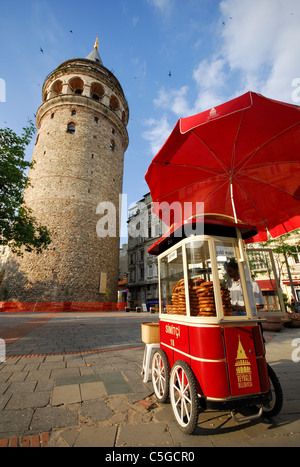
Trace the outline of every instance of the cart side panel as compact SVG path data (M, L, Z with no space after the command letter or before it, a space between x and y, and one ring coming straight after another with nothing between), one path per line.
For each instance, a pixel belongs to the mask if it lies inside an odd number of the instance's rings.
M221 327L217 326L210 327L206 326L189 326L189 333L190 351L191 355L197 358L212 360L225 360L225 352L222 331Z
M232 396L242 396L244 395L260 393L261 389L254 342L252 330L252 326L247 326L243 327L225 327L224 331L229 377Z
M188 327L181 323L176 323L176 322L160 320L159 324L160 328L160 346L167 354L171 368L175 362L175 361L180 359L189 362L189 357L190 351L189 346L188 331Z
M200 387L199 391L202 396L209 398L214 398L221 399L230 397L229 389L226 362L219 362L213 361L207 362L195 360L191 359L191 367L194 373L198 383Z

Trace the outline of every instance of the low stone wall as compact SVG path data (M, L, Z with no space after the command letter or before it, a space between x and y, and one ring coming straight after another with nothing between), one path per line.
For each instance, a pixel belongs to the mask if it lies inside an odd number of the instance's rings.
M21 302L16 301L12 302L0 302L0 312L92 312L115 311L124 311L127 304L126 302L117 303L107 302L38 302Z

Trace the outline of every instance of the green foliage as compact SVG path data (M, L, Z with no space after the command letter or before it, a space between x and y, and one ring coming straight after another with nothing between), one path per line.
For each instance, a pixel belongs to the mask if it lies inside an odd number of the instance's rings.
M9 128L0 129L0 244L9 246L14 253L21 254L21 247L24 246L26 251L35 251L39 253L45 249L51 242L50 235L46 227L38 224L31 211L24 203L23 197L24 189L30 183L25 172L34 165L25 160L25 151L31 140L35 132L35 128L33 122L29 121L28 126L23 128L23 134L19 136Z

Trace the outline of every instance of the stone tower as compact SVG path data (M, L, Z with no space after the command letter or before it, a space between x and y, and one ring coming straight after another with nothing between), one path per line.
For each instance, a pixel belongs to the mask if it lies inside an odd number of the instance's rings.
M104 67L98 51L98 37L93 50L85 59L72 59L64 62L47 76L42 89L43 102L36 113L37 135L33 154L34 166L28 174L32 185L25 190L24 199L40 223L47 226L51 233L52 243L43 254L27 253L21 258L13 256L7 269L7 276L3 285L8 291L8 300L47 302L70 301L101 302L117 302L119 244L118 231L119 196L122 192L124 154L128 145L127 125L129 116L128 105L121 86L114 74ZM116 236L102 238L97 235L96 226L101 216L95 212L100 202L112 202L116 209Z

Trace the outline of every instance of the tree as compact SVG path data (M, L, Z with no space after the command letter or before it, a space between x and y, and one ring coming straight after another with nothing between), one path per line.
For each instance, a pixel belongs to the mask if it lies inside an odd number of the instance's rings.
M266 242L262 243L262 247L271 247L276 261L280 278L283 272L284 266L285 266L289 279L292 292L295 302L298 302L297 298L293 284L288 258L295 257L295 255L298 255L298 248L300 243L299 240L299 236L293 243L293 244L289 242L291 236L299 235L300 229L294 231L283 235L276 239L270 239Z
M21 254L21 248L24 247L25 251L32 252L41 253L51 242L50 234L47 227L40 225L32 214L32 210L25 205L23 197L24 190L30 183L26 173L27 169L33 167L34 162L30 163L25 160L25 149L29 144L35 132L35 128L33 122L29 119L28 126L24 127L22 135L18 136L15 132L8 128L0 129L0 245L8 245L14 253Z

